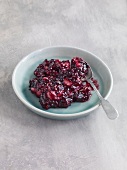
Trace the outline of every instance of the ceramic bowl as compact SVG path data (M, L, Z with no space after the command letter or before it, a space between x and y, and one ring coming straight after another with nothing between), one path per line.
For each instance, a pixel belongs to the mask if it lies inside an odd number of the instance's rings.
M55 47L51 47L38 50L33 52L27 56L22 59L18 64L14 70L12 78L12 85L15 92L18 97L23 103L26 107L27 107L32 111L40 115L48 118L57 119L72 119L84 116L86 115L97 108L98 108L100 102L95 92L93 90L92 95L92 96L89 101L82 103L76 102L67 108L53 108L46 110L42 108L38 100L29 90L29 80L33 78L34 77L33 73L37 66L45 59L58 59L62 60L71 59L76 56L84 58L84 59L91 67L94 73L94 77L98 80L100 87L99 91L105 99L107 99L112 90L113 82L112 75L108 67L104 62L95 55L85 50L73 47L57 46Z

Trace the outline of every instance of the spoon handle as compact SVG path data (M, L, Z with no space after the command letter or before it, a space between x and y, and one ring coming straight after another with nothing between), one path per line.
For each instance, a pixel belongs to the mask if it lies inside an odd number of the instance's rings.
M108 101L102 97L102 96L98 90L97 89L93 82L89 79L87 81L89 82L94 89L100 100L101 104L109 119L113 119L112 120L117 118L119 116L118 111L108 102L110 101Z

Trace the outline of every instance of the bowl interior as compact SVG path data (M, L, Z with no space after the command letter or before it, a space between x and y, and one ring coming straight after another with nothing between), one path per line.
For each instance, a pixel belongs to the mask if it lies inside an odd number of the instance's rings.
M111 76L109 71L103 62L94 56L94 55L83 50L67 47L56 47L52 48L49 48L41 50L39 50L30 54L21 61L17 66L14 72L13 82L13 86L15 90L18 95L19 96L28 103L39 109L41 110L39 111L46 111L41 106L39 102L39 99L34 96L29 90L29 80L33 78L34 77L33 73L37 66L45 59L57 59L64 60L69 59L70 61L72 57L78 56L84 58L86 62L88 62L92 69L93 69L95 80L96 78L99 82L100 88L99 90L103 97L107 97L109 95L111 88L112 81ZM99 100L95 92L92 92L93 94L91 98L88 102L82 103L77 103L79 102L74 103L69 107L65 109L66 108L61 108L57 109L53 108L47 110L47 112L61 114L72 114L82 112L87 110L99 104Z

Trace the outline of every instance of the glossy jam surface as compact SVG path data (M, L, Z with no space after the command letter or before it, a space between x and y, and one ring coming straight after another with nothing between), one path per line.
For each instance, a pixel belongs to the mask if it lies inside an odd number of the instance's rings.
M38 66L34 72L34 74L36 77L29 81L29 87L30 91L38 97L41 105L44 109L55 108L66 108L71 105L72 102L85 102L89 100L91 96L91 92L93 89L90 84L86 81L84 81L88 71L89 67L89 66L83 59L78 57L74 57L71 61L67 60L65 61L61 61L58 59L45 60ZM96 80L92 78L92 80L96 87L99 88L99 84L98 84L97 80Z

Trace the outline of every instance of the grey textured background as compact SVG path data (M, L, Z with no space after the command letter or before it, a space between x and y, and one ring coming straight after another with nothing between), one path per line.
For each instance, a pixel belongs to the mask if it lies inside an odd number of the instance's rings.
M127 99L126 95L127 91L127 1L123 0L69 0L20 0L0 0L0 170L87 170L127 170ZM26 55L35 50L53 45L65 45L76 46L90 51L94 53L104 60L111 70L114 78L114 87L109 99L114 106L116 106L121 116L115 121L109 121L101 107L88 116L81 119L66 121L55 121L44 118L34 114L25 107L19 100L14 93L11 84L11 78L13 70L18 62Z

